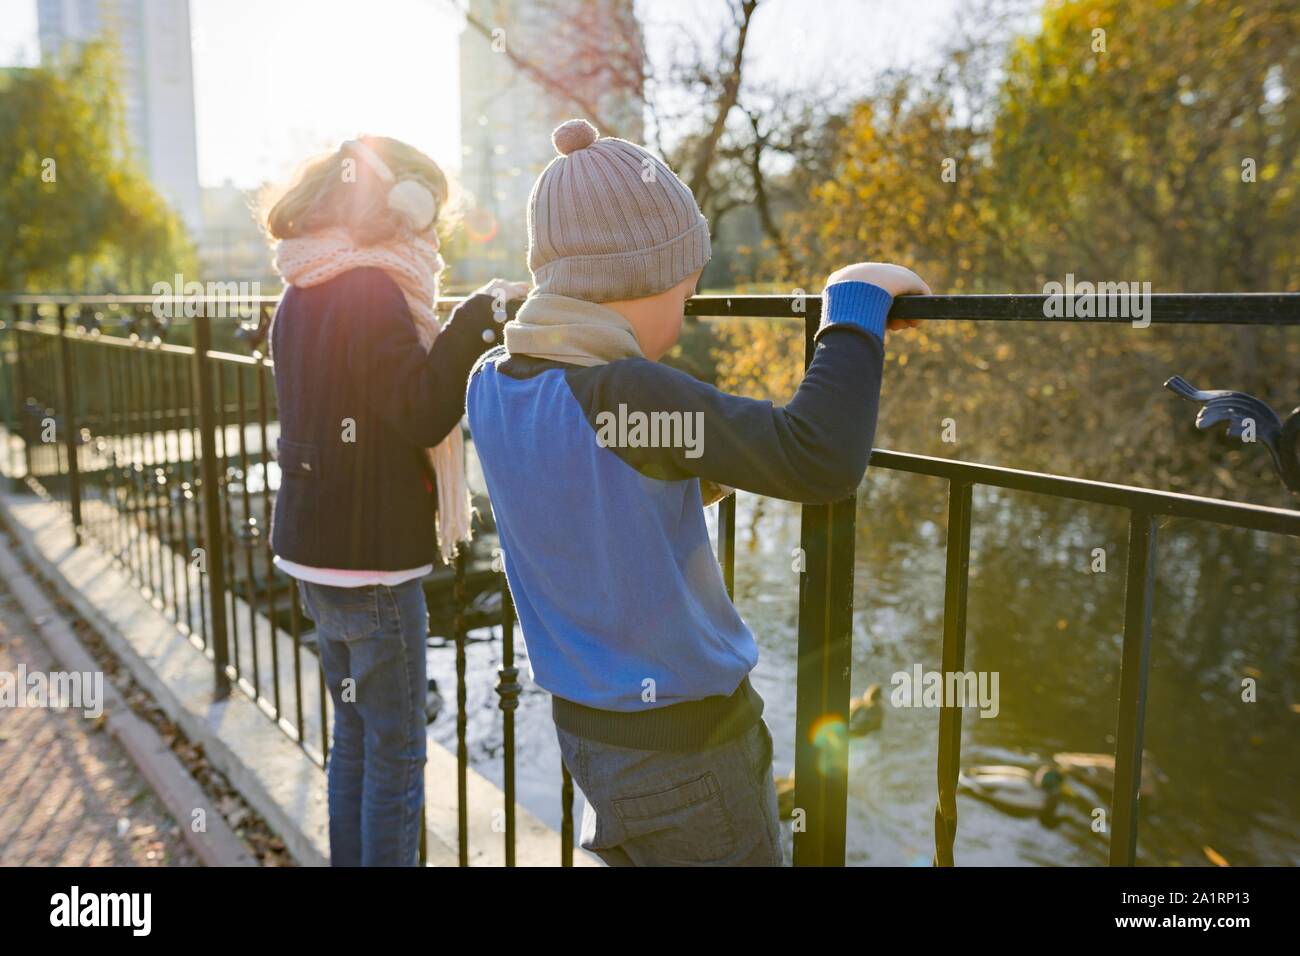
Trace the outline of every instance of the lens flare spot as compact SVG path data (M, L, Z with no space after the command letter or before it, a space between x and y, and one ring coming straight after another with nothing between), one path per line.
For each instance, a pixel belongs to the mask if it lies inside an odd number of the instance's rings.
M467 212L464 218L464 226L467 237L473 242L486 243L492 240L498 233L499 225L495 217L490 210L480 207L475 207Z
M818 757L817 764L818 772L824 776L840 775L847 772L848 756L848 743L847 722L841 714L830 713L818 717L809 728L809 741L816 750Z

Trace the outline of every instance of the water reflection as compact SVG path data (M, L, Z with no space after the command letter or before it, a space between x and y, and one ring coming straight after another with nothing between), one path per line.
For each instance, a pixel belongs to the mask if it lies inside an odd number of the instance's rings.
M1137 859L1144 864L1209 865L1216 854L1234 865L1295 865L1300 855L1300 544L1290 538L1172 519L1161 524L1145 746L1163 776L1152 797L1142 803ZM1116 509L987 488L975 489L966 668L999 672L998 716L984 720L971 708L963 713L962 766L1009 765L1035 771L1061 752L1102 753L1114 750L1128 514ZM891 706L891 676L899 671L940 669L947 485L937 479L872 470L862 491L858 518L852 689L859 696L874 682L882 687L883 713L879 729L846 739L849 777L848 861L850 865L931 865L936 788L938 711ZM791 557L799 536L798 506L742 495L737 505L736 603L758 637L762 656L752 679L767 703L779 776L793 769L798 580ZM1049 817L1014 818L971 796L959 794L958 865L1105 865L1107 836L1094 831L1097 790L1067 778L1068 788ZM546 693L528 684L517 717L520 800L551 826L559 826L559 763ZM468 707L471 763L495 782L501 781L501 721L493 688L500 643L486 642L469 646ZM444 688L455 686L452 652L432 651L429 666ZM436 739L454 748L455 720L447 713L430 729ZM1242 702L1242 680L1257 683L1257 702Z
M1161 524L1146 747L1166 778L1152 798L1143 800L1138 862L1205 866L1215 853L1235 864L1294 864L1300 856L1300 763L1300 715L1294 711L1300 667L1300 549L1292 538L1171 520ZM1114 749L1128 515L1115 509L979 487L975 490L966 668L1000 673L998 716L982 720L974 708L963 714L962 766L1011 764L1033 771L1061 751L1106 752ZM890 679L894 672L940 668L947 487L940 480L873 472L862 492L857 535L853 693L880 682L887 696L882 729L850 744L849 862L895 866L930 861L936 781L938 711L890 706ZM798 507L768 500L755 524L752 502L741 496L736 602L757 633L763 652L755 680L766 700L777 743L778 773L792 767L797 584L786 557L798 541ZM970 864L1103 864L1107 857L1106 836L1097 832L1096 793L1076 784L1048 828L1035 819L1015 819L969 796L959 795L958 863ZM1253 675L1260 689L1256 703L1242 702L1242 680Z

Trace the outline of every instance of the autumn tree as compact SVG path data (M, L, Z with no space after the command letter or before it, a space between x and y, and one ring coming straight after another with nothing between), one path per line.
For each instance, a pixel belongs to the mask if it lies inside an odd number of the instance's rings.
M89 43L71 60L54 66L9 69L0 74L0 140L6 144L0 160L0 289L24 291L136 291L194 265L193 251L177 213L164 202L137 165L127 136L112 47Z

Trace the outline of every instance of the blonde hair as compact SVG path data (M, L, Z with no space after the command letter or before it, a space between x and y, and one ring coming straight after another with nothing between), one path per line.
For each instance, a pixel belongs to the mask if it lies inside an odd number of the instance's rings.
M407 226L403 216L386 204L389 185L361 158L340 148L308 159L298 168L288 185L264 191L260 199L261 220L267 234L276 241L307 235L332 227L344 227L358 245L369 245L395 239ZM398 180L416 180L432 192L438 209L430 229L438 227L449 199L449 182L440 167L421 151L401 141L387 137L363 136L358 139L377 153Z

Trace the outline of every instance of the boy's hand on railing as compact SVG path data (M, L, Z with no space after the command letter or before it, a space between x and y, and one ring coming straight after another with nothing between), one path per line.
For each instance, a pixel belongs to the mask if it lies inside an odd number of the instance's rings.
M856 281L870 283L883 289L895 298L906 295L933 295L930 288L916 273L904 267L887 263L865 262L846 266L833 272L824 283L829 286L837 282ZM891 330L915 327L919 325L919 319L889 319L886 327Z

